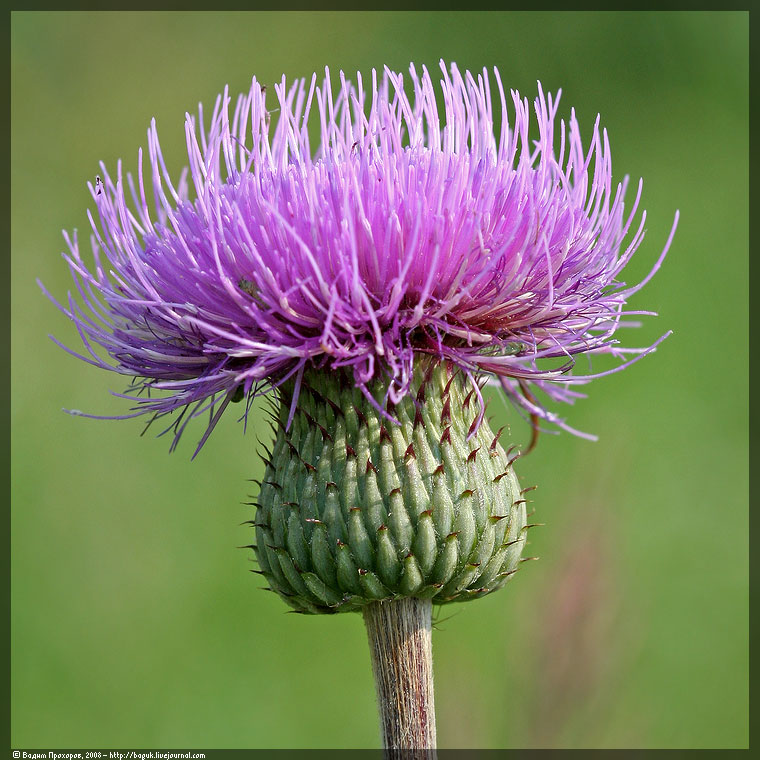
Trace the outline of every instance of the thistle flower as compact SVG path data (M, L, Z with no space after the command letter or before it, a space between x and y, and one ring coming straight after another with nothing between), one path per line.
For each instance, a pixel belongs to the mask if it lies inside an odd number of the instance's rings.
M130 417L147 412L156 418L181 409L172 426L175 446L189 420L208 411L209 421L200 448L229 403L252 398L276 389L272 421L274 440L256 504L254 551L270 587L298 612L327 613L362 610L367 622L387 747L434 747L430 644L430 604L474 599L502 587L519 568L530 525L513 461L483 415L482 380L492 378L537 428L540 419L571 429L536 397L573 402L573 386L623 368L656 348L623 349L615 335L631 314L626 302L659 269L675 230L645 280L629 287L617 278L643 240L645 213L634 229L642 183L629 212L624 209L627 179L613 189L608 139L597 120L586 151L574 113L554 131L559 99L539 91L533 108L538 137L530 140L531 108L515 91L508 100L496 69L497 108L485 70L478 76L442 65L443 118L429 73L410 66L411 98L401 75L388 70L350 85L341 72L336 95L329 76L275 85L277 109L267 110L265 89L255 78L232 112L228 91L218 98L210 121L186 115L188 168L173 185L160 150L155 121L148 130L149 170L144 176L142 151L137 176L103 173L90 188L100 220L92 216L94 269L83 263L75 233L66 256L80 296L59 307L74 321L85 346L84 361L134 378L125 396L135 402ZM624 360L614 369L584 376L571 373L576 356L606 353ZM320 144L312 151L309 126L319 124Z
M608 138L597 120L586 151L575 115L555 126L559 98L539 92L534 104L537 140L530 140L531 113L528 101L513 91L507 98L498 71L494 71L499 98L495 108L486 70L476 77L441 64L442 117L428 70L409 67L414 96L408 97L402 75L389 70L353 85L342 74L336 96L329 76L275 85L276 109L266 109L266 88L255 79L232 111L228 91L218 98L207 130L201 109L185 121L189 167L173 185L160 148L155 120L148 131L149 170L144 173L141 149L136 180L118 165L115 180L105 169L90 188L99 218L91 216L94 268L83 262L76 233L65 236L70 252L66 256L81 299L59 307L76 325L86 350L79 358L134 379L124 396L136 403L128 416L182 411L173 424L175 446L189 419L209 411L205 440L229 402L253 397L292 378L297 390L307 369L348 372L368 399L372 382L381 381L391 404L408 395L416 358L425 355L457 365L470 380L483 375L499 381L507 396L528 415L567 427L563 420L535 396L538 389L552 401L572 402L578 394L572 387L622 368L656 348L620 348L615 334L633 312L625 304L659 269L675 230L645 280L629 287L616 279L643 240L646 212L630 238L643 186L639 184L630 212L624 209L627 179L613 189ZM606 373L578 375L571 372L577 354L634 355ZM320 144L312 151L309 125L319 125ZM292 420L299 393L294 393L287 423Z

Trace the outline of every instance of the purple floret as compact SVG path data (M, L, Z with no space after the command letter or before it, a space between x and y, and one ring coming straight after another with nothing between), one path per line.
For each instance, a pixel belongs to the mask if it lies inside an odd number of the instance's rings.
M416 355L429 354L455 363L473 379L486 373L499 381L513 403L530 415L569 428L535 398L536 388L558 401L574 401L572 386L622 368L654 349L664 337L645 349L621 349L614 335L628 315L652 313L626 310L626 301L656 273L673 238L678 214L661 255L644 281L630 287L616 279L643 239L646 211L633 227L641 193L640 182L630 211L623 209L627 180L612 187L609 142L597 119L588 151L583 146L574 112L555 129L558 99L539 91L533 106L538 138L529 138L531 109L516 91L508 99L495 69L498 100L494 105L486 70L476 76L441 64L442 115L428 71L410 66L411 98L405 93L403 75L388 70L351 85L342 74L336 95L328 76L275 85L276 107L266 110L266 89L255 78L232 112L227 89L218 99L207 131L202 117L185 116L189 168L174 187L166 170L154 121L148 132L149 170L144 173L142 150L136 178L124 174L119 161L115 180L106 172L90 188L100 219L91 218L94 267L83 262L76 235L65 235L70 252L66 256L80 296L59 307L75 322L85 347L83 360L134 378L124 397L134 400L133 415L183 410L172 426L177 441L189 419L207 411L211 418L201 446L231 400L250 399L293 377L297 386L306 368L349 371L364 392L379 378L393 403L407 392ZM570 374L577 354L613 354L624 361L609 372L581 376ZM318 146L312 151L308 129L316 124L321 132ZM495 135L494 109L501 122Z

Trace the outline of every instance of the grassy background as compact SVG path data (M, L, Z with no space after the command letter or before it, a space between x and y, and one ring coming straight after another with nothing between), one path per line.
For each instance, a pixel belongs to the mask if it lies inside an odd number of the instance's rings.
M85 187L103 158L111 168L120 156L133 169L150 119L155 115L169 161L182 162L184 112L212 100L227 82L233 92L246 89L253 73L266 83L331 68L365 72L385 64L404 71L410 60L435 68L440 57L474 69L498 64L506 84L533 98L538 78L547 90L563 87L562 116L574 105L587 135L598 110L610 134L616 178L643 176L649 234L626 275L630 282L643 275L661 250L676 208L682 212L677 238L662 270L633 304L660 312L627 341L640 346L673 328L661 350L626 372L591 384L591 397L566 410L571 424L600 435L599 443L548 434L520 469L523 484L537 483L534 520L548 525L531 533L530 553L539 555L506 590L471 604L444 608L435 637L439 740L442 747L741 747L748 742L747 482L748 14L744 13L14 13L12 21L12 441L13 747L373 747L378 738L368 654L359 615L309 618L289 614L276 596L263 593L239 544L247 543L246 479L261 474L253 439L228 415L196 461L188 461L200 431L197 426L170 457L167 439L140 438L141 421L101 422L64 415L61 407L118 415L126 406L106 392L124 383L62 353L46 335L77 343L74 327L38 292L36 276L61 298L70 287L60 229L88 229L85 210L93 205ZM495 424L510 422L513 441L524 441L528 431L494 398Z

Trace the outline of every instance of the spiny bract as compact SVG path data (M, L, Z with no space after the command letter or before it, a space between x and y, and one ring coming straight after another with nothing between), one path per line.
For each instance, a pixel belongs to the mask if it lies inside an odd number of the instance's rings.
M453 365L425 359L417 365L409 394L387 409L399 424L392 424L353 384L348 373L308 372L304 377L291 426L286 426L293 385L284 386L275 442L261 486L255 521L257 559L271 587L299 612L322 613L352 611L370 602L408 596L433 599L436 604L479 597L502 587L517 570L527 535L525 502L509 458L481 414L479 393ZM385 404L385 388L375 383L375 402Z

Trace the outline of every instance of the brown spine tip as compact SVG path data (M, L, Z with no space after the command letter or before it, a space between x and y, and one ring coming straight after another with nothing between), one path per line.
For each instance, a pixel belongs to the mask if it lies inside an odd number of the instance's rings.
M468 428L468 432L467 437L469 438L474 435L477 430L481 420L480 416L476 415Z
M448 396L450 392L450 388L452 383L456 376L458 370L455 370L451 375L448 380L443 390L442 396Z
M518 538L502 544L501 544L499 548L504 549L509 547L523 540L524 539Z
M399 487L392 489L389 494L389 495L400 494L402 493L402 489Z
M450 539L455 538L459 535L460 531L453 531L446 536L446 540Z
M441 414L441 424L443 425L444 421L451 422L451 409L450 396L447 396L442 409Z
M490 515L489 518L493 523L495 523L501 520L509 517L509 515Z
M410 444L407 448L404 455L406 457L411 457L416 460L416 456L413 444Z
M388 530L387 526L385 524L381 524L378 528L377 530L378 534L379 532Z
M426 387L427 383L424 379L420 386L416 395L416 400L420 403L424 403L426 395Z
M444 464L442 463L438 465L438 467L433 471L433 475L445 474Z
M303 463L307 470L311 473L317 473L317 468L313 465L309 463L304 461Z
M506 426L501 426L495 435L491 443L489 448L492 453L494 453L500 437Z
M537 487L537 485L532 485L521 489L519 493L522 495L531 491L535 490Z
M465 397L462 404L463 409L465 409L469 408L470 401L474 392L475 391L471 389Z
M282 490L282 486L278 483L271 481L267 480L262 482L265 484L272 486L278 490Z
M338 487L336 483L332 481L327 481L325 485L326 488L329 487L335 488L337 490Z
M324 399L330 407L336 416L336 417L340 417L344 416L342 409L334 402L330 399L324 396Z
M375 474L378 474L378 468L372 463L371 459L368 458L365 471L368 475L371 469Z
M359 407L354 407L356 413L358 418L359 418L361 424L365 425L363 426L368 426L368 422L366 417Z
M356 459L357 455L354 449L348 444L346 444L346 452L347 456L355 457Z
M469 462L474 462L476 458L476 456L479 451L481 447L478 447L478 448L471 451L467 458L468 463Z
M392 441L390 435L384 425L381 424L379 434L379 440L381 444L386 439L390 444Z
M415 415L413 423L413 427L415 430L418 425L422 425L424 428L424 422L421 411L418 406L415 410Z
M450 425L445 428L442 434L440 440L439 445L443 445L444 442L449 442L447 443L452 444L451 435L451 427Z
M351 512L361 512L361 507L357 507L359 506L348 509Z

